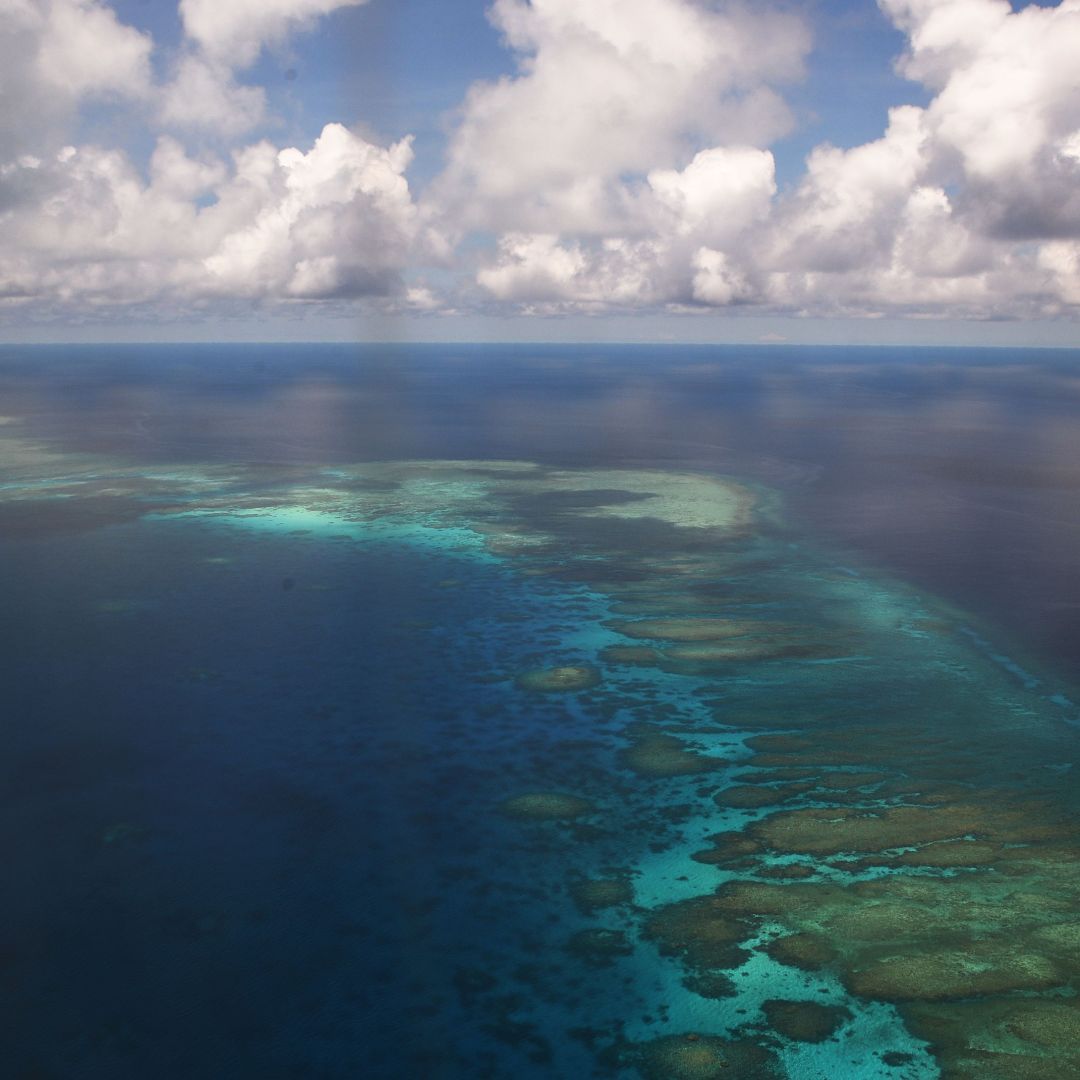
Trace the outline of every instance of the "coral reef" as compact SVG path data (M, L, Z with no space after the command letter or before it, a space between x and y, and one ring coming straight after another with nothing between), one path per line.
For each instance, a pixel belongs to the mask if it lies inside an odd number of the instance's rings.
M416 610L401 611L394 634L453 624L485 659L468 673L480 724L455 716L448 736L465 746L460 776L481 777L476 760L490 732L516 748L483 807L510 791L536 786L499 804L505 817L536 826L498 829L516 863L512 882L465 867L477 904L499 893L502 910L548 904L525 948L560 956L501 970L495 952L457 970L449 992L495 1021L486 1031L549 1066L541 1010L530 1015L519 984L529 985L550 1015L612 1001L591 1041L609 1045L621 1066L663 1080L782 1076L768 1045L789 1065L812 1044L885 1015L931 1045L945 1077L1002 1080L1080 1077L1080 920L1080 831L1067 767L1074 733L1059 741L1045 690L1026 695L951 630L965 623L938 613L934 602L881 580L861 579L754 525L755 492L720 478L655 471L554 469L517 462L402 462L343 467L331 477L280 473L256 491L223 474L154 482L116 475L81 509L91 523L132 520L150 508L162 516L194 515L248 529L276 530L293 545L331 534L355 543L374 522L439 533L457 561L423 585ZM476 612L499 608L497 595L476 590L472 558L511 568L533 593L495 615L496 633ZM62 533L75 524L68 510L0 494L0 508L36 533ZM98 626L148 620L152 610L106 599L95 611ZM112 863L137 853L135 829L121 822L101 835ZM757 1041L683 1032L696 1015L712 1016ZM795 998L825 983L852 996L851 1009ZM289 601L329 602L288 565ZM906 1066L918 1047L890 1040L877 1063ZM216 673L193 668L181 691L222 689ZM619 1034L642 1016L660 1038L632 1043ZM754 951L819 979L762 964L731 975ZM698 998L659 1006L654 987L677 999L681 986ZM747 993L751 971L778 982ZM707 895L684 898L711 878L724 883ZM581 924L601 911L616 929ZM639 933L649 944L624 964ZM675 967L662 980L648 962ZM554 616L547 600L565 591Z

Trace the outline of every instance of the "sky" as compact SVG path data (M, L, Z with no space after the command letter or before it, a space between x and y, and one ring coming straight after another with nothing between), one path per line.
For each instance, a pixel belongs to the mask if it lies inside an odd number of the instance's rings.
M989 0L791 0L775 5L701 0L0 0L0 341L300 340L773 342L1080 346L1080 0L1041 5Z

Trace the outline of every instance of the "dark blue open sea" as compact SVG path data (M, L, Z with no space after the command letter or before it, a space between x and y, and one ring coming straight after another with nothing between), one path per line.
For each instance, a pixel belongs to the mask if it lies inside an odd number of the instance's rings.
M782 1080L1063 1080L1080 1074L1080 408L1080 352L940 349L291 345L287 346L0 347L0 620L4 734L0 765L0 1074L13 1080L588 1080Z

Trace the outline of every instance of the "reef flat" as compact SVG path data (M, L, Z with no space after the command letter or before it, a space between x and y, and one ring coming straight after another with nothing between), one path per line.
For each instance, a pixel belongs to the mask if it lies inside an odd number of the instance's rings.
M306 734L286 727L248 735L275 748L305 760L268 798L303 842L308 876L330 873L317 859L321 838L366 828L358 859L394 879L378 896L362 877L334 887L341 922L368 912L357 946L341 945L336 976L378 991L332 1025L333 994L317 997L310 1014L327 1026L327 1075L344 1075L362 1059L369 1075L702 1078L1054 1078L1080 1076L1080 831L1071 761L1077 716L1063 687L980 646L993 633L941 602L871 569L852 566L784 524L775 495L732 478L655 470L573 469L507 461L407 461L325 467L156 467L92 458L63 462L22 442L0 490L0 518L23 545L99 533L135 552L190 535L192 585L159 594L156 604L214 606L238 574L262 573L293 635L313 641L286 690L303 704ZM210 658L184 653L170 692L216 717L234 716L250 674L227 663L228 650ZM365 627L372 658L355 682L341 640L367 613L354 589L359 574L414 581L411 603L385 601ZM96 626L157 627L154 604L136 592L86 596L84 619ZM182 923L190 939L221 941L237 917L224 899L222 912ZM152 827L126 822L106 829L110 849L150 845ZM137 1060L149 1037L140 1029L103 1050L105 1063Z

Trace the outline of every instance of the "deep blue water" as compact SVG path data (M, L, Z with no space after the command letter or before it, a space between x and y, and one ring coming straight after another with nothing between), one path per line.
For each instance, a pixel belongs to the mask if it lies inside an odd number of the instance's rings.
M671 863L742 819L712 821L715 780L635 775L619 763L634 723L698 725L704 753L746 754L736 714L816 706L843 724L900 706L921 717L944 693L921 682L920 663L965 671L956 716L992 707L1039 718L1023 737L970 731L1006 748L976 783L998 783L1001 757L1041 769L1066 760L1074 728L1070 696L1080 674L1080 351L622 347L308 346L22 348L0 348L0 615L6 741L0 769L5 886L0 897L0 997L7 1075L38 1078L692 1076L603 1051L688 1028L719 1035L744 1021L681 988L679 968L636 937L649 910L711 889L713 867ZM378 493L393 485L363 463L532 461L552 470L659 470L734 477L783 508L746 549L670 550L670 529L611 529L563 514L574 498L553 489L480 509L471 523L400 505L384 527L325 510L320 484ZM805 656L691 672L606 668L602 687L578 694L523 694L515 674L557 664L592 664L616 636L603 626L647 573L679 574L678 559L715 559L689 589L724 589L767 618L852 635L850 610L899 612L888 625L963 611L963 634L929 645L863 618L855 678ZM930 1055L882 1004L859 1005L835 981L750 967L741 976L857 1010L844 1046L778 1042L759 1025L748 1038L777 1052L785 1075L910 1078L939 1075ZM638 906L601 916L636 942L632 956L582 957L566 943L597 920L570 901L570 884L615 870L635 875ZM523 826L498 808L528 791L570 791L604 807L600 819ZM547 516L557 538L541 564L487 550L472 524L542 531ZM246 519L286 489L304 491L287 512Z

